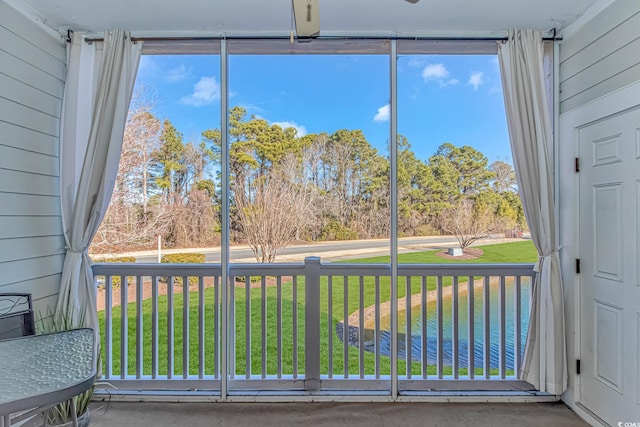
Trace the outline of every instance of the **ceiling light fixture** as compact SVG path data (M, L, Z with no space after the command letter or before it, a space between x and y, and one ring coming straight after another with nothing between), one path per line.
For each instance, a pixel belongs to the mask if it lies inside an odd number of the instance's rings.
M318 36L320 31L320 18L318 0L292 0L293 12L295 23L295 29L297 37L309 38Z

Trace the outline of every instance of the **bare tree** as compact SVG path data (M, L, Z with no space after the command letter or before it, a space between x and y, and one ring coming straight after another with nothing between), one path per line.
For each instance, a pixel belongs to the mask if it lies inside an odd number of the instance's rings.
M168 229L171 223L171 218L165 205L159 204L149 206L144 217L140 206L132 206L112 202L91 246L91 252L104 252L126 248L147 247L154 242L157 236L164 234L164 230Z
M202 190L194 189L187 195L186 202L167 206L170 219L170 223L167 229L165 236L172 239L169 243L179 247L197 247L209 245L214 241L217 228L219 225L214 207L211 201L211 197L206 190Z
M324 171L322 158L325 156L327 136L326 134L315 135L313 142L307 147L303 149L301 157L301 163L303 167L303 175L307 185L310 190L308 194L309 198L310 215L307 224L309 236L311 240L317 240L321 237L326 221L326 217L327 205L329 201L329 197L323 197L327 192L324 186L326 181L323 171Z
M443 211L440 217L440 226L446 232L454 235L463 250L479 239L487 237L497 227L497 219L495 215L488 206L477 203L471 198L467 197L460 200L453 206Z
M274 261L279 250L287 246L296 236L297 231L308 223L309 215L309 193L305 185L292 179L292 162L296 159L288 158L283 163L281 168L275 171L259 185L255 185L251 194L236 191L235 196L242 236L251 248L257 261L263 263L270 263ZM294 176L301 176L296 173Z
M159 142L160 122L151 112L155 104L149 91L142 87L137 87L133 97L125 128L119 168L110 204L92 245L92 251L110 250L125 247L145 247L155 240L158 234L165 230L169 221L165 207L157 204L150 206L149 202L154 192L154 183L150 176L153 165L151 153L157 149Z
M499 193L503 193L508 191L517 192L517 182L515 172L511 165L503 161L494 161L488 168L494 173L493 184L494 189Z

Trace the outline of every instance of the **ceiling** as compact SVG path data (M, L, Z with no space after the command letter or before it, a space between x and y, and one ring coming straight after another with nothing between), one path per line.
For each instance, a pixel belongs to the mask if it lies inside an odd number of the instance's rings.
M458 36L501 35L510 28L531 28L547 32L553 28L562 29L577 19L598 0L421 0L413 4L405 0L319 0L321 36ZM125 28L140 36L287 36L291 28L291 0L111 0L103 1L81 0L4 0L22 12L61 32L71 29L98 33L111 28Z

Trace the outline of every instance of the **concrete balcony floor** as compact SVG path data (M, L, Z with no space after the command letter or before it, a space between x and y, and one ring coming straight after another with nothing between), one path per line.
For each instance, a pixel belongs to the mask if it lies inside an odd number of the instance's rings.
M342 426L355 427L400 426L404 427L419 426L472 426L476 427L521 426L567 427L588 425L562 403L340 403L326 402L304 403L182 403L96 402L92 408L91 427L117 426L121 427L206 426L258 427L311 426Z

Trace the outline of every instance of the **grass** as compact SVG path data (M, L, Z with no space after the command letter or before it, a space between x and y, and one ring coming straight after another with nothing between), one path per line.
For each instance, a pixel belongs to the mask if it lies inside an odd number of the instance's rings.
M281 287L251 288L235 287L235 374L242 378L248 370L254 375L261 375L264 358L265 375L275 375L281 372L285 375L304 372L304 288L304 277L298 277L296 282L282 283ZM217 354L214 350L214 321L219 304L215 297L214 288L207 288L204 293L204 358L200 361L198 337L199 323L198 293L188 293L188 304L185 311L183 294L175 293L173 301L173 350L169 348L168 300L166 295L158 296L158 375L166 375L169 371L175 376L181 376L185 370L191 375L197 374L201 362L204 366L206 376L216 372ZM345 375L356 376L362 371L366 375L375 375L375 354L364 351L364 362L361 367L359 348L348 347L345 366L345 349L335 332L336 323L344 318L346 293L346 313L352 313L360 308L360 292L365 307L375 304L375 282L373 277L365 277L362 283L358 277L334 278L330 287L326 278L321 279L320 302L321 324L321 374L328 374L331 360L331 371L337 379ZM124 314L119 306L112 309L112 374L120 375L122 363L126 363L128 374L135 374L137 365L136 352L137 326L136 303L129 303ZM531 241L513 243L483 246L483 255L477 259L460 261L443 259L435 255L436 251L399 254L399 263L532 263L538 258ZM141 357L143 376L152 374L152 301L148 299L142 302L142 331L143 351ZM388 301L390 297L390 285L388 277L379 280L381 302ZM348 261L362 263L389 263L389 257L374 257ZM380 373L384 375L390 373L390 358L382 356L380 362ZM126 350L121 353L121 331L125 321L128 337ZM412 294L420 291L420 278L415 278L410 284ZM419 363L412 363L411 372L420 375L422 367ZM397 367L400 373L406 372L406 361L400 360ZM404 297L407 288L404 284L398 287L398 297ZM99 312L101 331L104 337L104 312ZM281 329L278 325L278 300L281 300ZM435 289L435 280L431 277L427 284L428 289ZM167 355L173 352L173 367L169 366ZM282 345L278 354L278 332L280 328ZM435 366L427 366L428 374L435 374ZM329 340L333 341L333 353L328 354ZM266 297L266 310L262 310L263 292ZM184 322L184 312L188 313L188 322ZM330 306L328 294L330 289L332 294ZM297 334L294 328L294 318L297 324ZM262 351L263 336L266 350ZM298 347L294 349L294 335ZM446 376L452 368L445 368ZM247 320L250 326L247 334ZM185 343L185 336L191 341ZM266 323L261 322L264 315Z
M435 250L411 253L399 254L398 261L401 264L412 264L416 263L435 264L475 264L508 263L533 263L537 261L538 255L531 239L518 242L479 246L477 248L482 249L484 253L480 257L467 260L458 260L446 259L436 255L439 251ZM390 263L390 256L380 256L346 261L344 262L372 263Z

